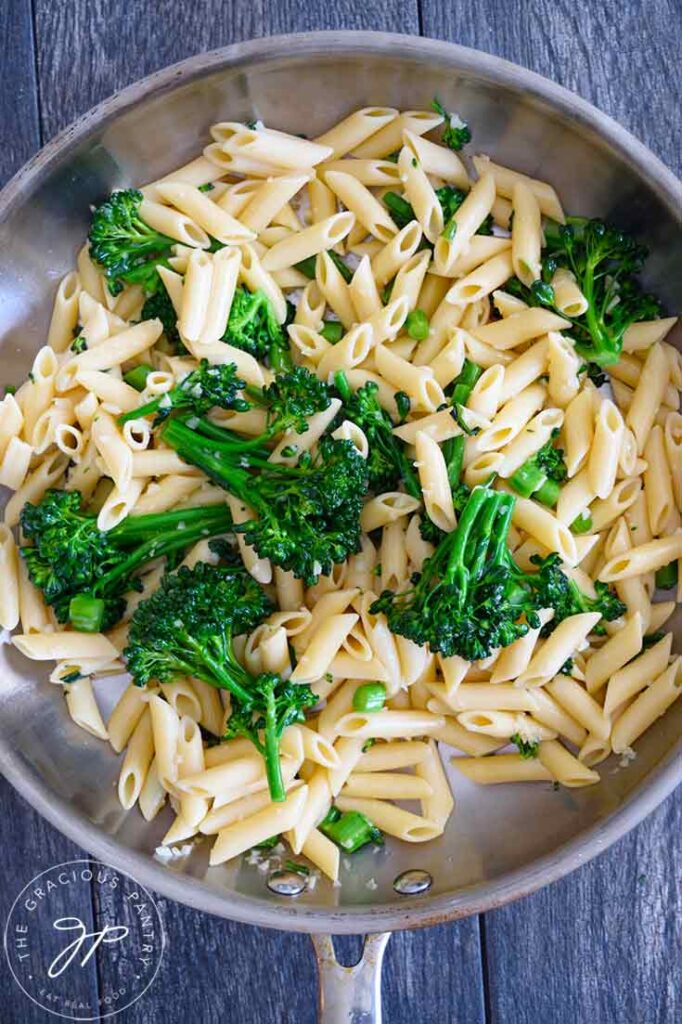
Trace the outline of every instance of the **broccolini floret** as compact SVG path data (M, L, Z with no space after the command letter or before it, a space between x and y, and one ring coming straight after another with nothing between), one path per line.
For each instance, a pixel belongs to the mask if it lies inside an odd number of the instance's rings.
M103 268L110 292L114 295L118 294L126 284L139 283L147 293L154 293L161 283L156 267L160 264L165 266L175 240L151 228L141 217L140 210L143 199L143 194L134 188L114 192L94 210L89 233L90 257Z
M287 334L278 322L271 303L265 293L260 289L252 293L243 285L236 289L231 306L227 325L222 340L248 353L258 360L269 364L276 372L291 369L292 363Z
M140 589L139 574L146 564L158 558L172 556L203 538L222 534L231 529L231 517L226 506L216 505L126 518L117 526L106 532L99 530L95 516L81 511L81 494L77 491L54 490L48 490L38 504L27 503L22 511L21 524L24 534L32 543L21 548L30 579L41 591L47 604L53 607L59 622L72 621L77 628L93 631L110 629L123 615L126 605L123 594L132 589Z
M545 232L546 248L542 266L542 277L529 288L515 278L507 282L506 289L531 304L555 308L555 297L551 281L557 269L567 269L572 273L588 304L585 313L572 317L560 313L572 322L571 332L576 349L585 360L602 367L618 361L621 351L625 332L632 323L660 316L661 308L657 298L643 291L635 276L641 269L648 253L645 248L624 232L597 219L568 218L566 225L548 226Z
M495 648L507 646L540 624L538 610L554 608L554 619L543 628L549 633L563 619L580 611L597 611L608 620L618 617L624 607L605 584L596 585L596 598L589 598L560 570L558 554L535 560L537 572L524 572L516 565L506 544L515 500L512 495L476 486L467 500L456 528L441 540L433 555L424 562L423 571L413 576L411 588L401 593L384 591L372 606L372 612L385 612L391 630L446 656L457 655L471 661L487 657Z
M245 382L236 376L237 370L235 364L212 365L204 358L197 369L193 370L168 392L155 398L139 407L122 414L118 419L120 424L149 415L155 414L155 425L161 422L174 410L183 409L200 416L212 408L232 409L236 411L246 411L251 405L239 395L245 386Z
M221 443L221 450L225 453L229 450L242 468L255 464L251 460L268 458L269 452L266 445L276 437L285 434L304 434L308 429L308 420L314 415L327 409L331 401L328 386L305 367L295 367L288 372L278 376L266 387L247 386L246 392L254 405L262 409L266 415L265 428L262 433L247 439L228 429L220 427L208 420L193 416L190 423L187 415L181 413L180 417L206 437L212 437ZM297 451L295 439L291 440L292 455Z
M530 625L538 627L537 606L532 584L511 561L507 546L507 540L514 500L512 496L479 487L473 490L463 510L457 527L443 538L432 556L425 561L422 572L413 576L411 588L401 594L385 590L371 607L372 612L385 612L391 631L447 656L458 655L471 661L487 657L495 648L507 646L526 633Z
M527 760L537 758L539 751L539 741L524 739L519 733L515 733L510 737L512 742L517 748L522 759Z
M594 581L595 598L583 593L574 580L570 579L560 568L561 560L559 554L553 553L543 559L537 555L531 557L531 562L537 566L539 575L543 581L543 592L545 603L539 607L553 608L554 612L552 620L544 625L540 634L544 637L549 635L561 621L572 615L598 612L605 621L613 621L627 613L627 607L607 584L600 581ZM600 622L595 628L596 633L603 633L603 626Z
M353 392L344 373L340 371L335 375L334 382L343 404L340 414L341 419L349 419L363 430L369 445L367 464L369 488L378 493L393 489L402 481L407 492L415 497L421 497L421 489L412 465L405 453L403 444L393 433L394 424L377 399L378 386L372 380Z
M316 453L302 452L294 465L270 461L268 450L238 440L231 434L201 419L191 427L171 417L161 429L163 440L186 461L201 468L213 481L243 502L255 515L235 528L260 555L312 585L321 574L330 574L333 565L342 562L360 547L360 514L368 483L365 461L351 442L324 437L318 444Z
M233 710L227 724L227 736L246 735L264 756L271 797L277 802L285 799L285 791L280 768L279 743L284 728L303 719L305 710L318 700L307 685L290 683L269 672L253 677L237 659L233 644L235 636L252 631L274 608L264 589L244 570L198 563L193 569L184 567L163 577L159 588L146 600L140 603L131 618L128 643L124 655L135 684L143 686L151 681L168 682L180 676L194 676L215 687L230 692Z

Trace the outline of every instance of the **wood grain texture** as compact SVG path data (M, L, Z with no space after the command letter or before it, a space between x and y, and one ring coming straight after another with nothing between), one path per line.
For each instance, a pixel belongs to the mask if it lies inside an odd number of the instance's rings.
M3 65L7 72L11 59L12 75L3 76L4 81L0 103L0 186L25 163L41 144L39 126L31 0L11 0L3 6L0 18L0 53L3 57Z
M538 1024L541 1020L557 1024L630 1024L671 1024L682 1019L682 914L682 878L681 874L682 794L678 791L641 825L595 861L535 895L485 916L486 967L490 998L489 1024Z
M0 819L3 823L1 849L3 854L0 890L0 924L4 932L12 904L24 888L37 875L51 867L70 861L82 859L88 855L59 833L25 803L5 781L0 778ZM0 954L0 1019L3 1024L45 1024L46 1020L56 1019L27 998L10 975L4 955ZM72 972L71 995L83 1004L98 1007L97 964L93 958L84 968ZM69 895L68 915L77 916L91 929L93 919L90 892L85 886L78 886ZM46 936L40 928L30 931L31 963L47 968L52 958L44 953Z
M261 1024L316 1024L316 972L312 946L307 936L247 927L197 912L157 896L156 901L162 918L167 944L159 972L148 992L122 1015L125 1024L147 1024L152 1021L170 1024L249 1024L257 1020Z
M678 114L682 103L682 77L679 73L679 49L682 36L682 6L678 0L643 0L618 3L613 0L532 0L460 0L456 3L445 3L441 0L421 0L423 34L483 50L527 67L554 80L584 97L627 127L678 174L682 168L682 122Z
M48 139L91 106L143 76L186 57L246 39L281 33L343 28L363 30L399 31L416 34L419 30L417 0L366 0L362 5L350 0L336 0L333 4L287 0L255 0L251 2L225 2L221 0L202 0L193 7L174 0L158 0L153 4L137 0L118 6L107 0L81 0L69 3L55 3L51 0L35 0L36 36L42 107L42 128ZM74 42L77 41L78 60L74 60Z

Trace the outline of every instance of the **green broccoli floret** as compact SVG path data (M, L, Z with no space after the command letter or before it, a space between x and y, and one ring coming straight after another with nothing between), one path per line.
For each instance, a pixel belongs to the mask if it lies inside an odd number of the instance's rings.
M308 685L296 685L270 673L253 676L245 670L236 657L233 644L234 636L252 631L274 608L265 592L244 570L199 563L192 569L185 567L163 577L160 587L136 608L130 623L128 645L123 653L135 684L142 686L153 680L167 682L179 676L192 675L215 687L227 690L232 697L232 711L227 726L227 736L246 735L264 756L271 798L283 802L285 795L279 757L279 741L286 725L303 720L305 709L318 701Z
M246 442L204 420L195 421L191 427L171 417L161 429L162 439L186 461L201 468L216 483L242 501L253 511L255 517L235 527L260 556L293 573L308 585L313 585L321 574L328 574L334 564L342 562L360 547L360 514L368 483L365 461L350 441L323 438L318 444L316 455L304 451L294 465L269 461L269 450L257 447L258 439Z
M539 751L539 741L530 741L522 738L518 732L511 736L511 741L515 744L522 759L527 760L537 758Z
M58 621L71 621L79 629L90 632L111 628L124 614L126 603L123 596L128 590L140 588L138 575L145 565L158 558L171 556L203 538L222 534L231 529L232 521L228 510L223 504L140 516L129 516L109 532L98 530L96 517L81 511L81 494L76 491L48 490L38 504L27 503L22 510L21 524L24 534L34 545L20 548L30 579L42 592L46 603L54 608Z
M175 240L158 232L145 223L140 214L140 207L143 200L143 194L134 188L114 192L93 212L89 234L90 257L104 269L111 294L117 295L126 284L140 283L146 292L153 293L159 288L160 280L156 267L160 264L166 266L171 247L176 244Z
M246 439L231 430L220 427L206 419L201 419L181 413L179 417L206 437L211 437L221 443L221 452L229 451L243 469L253 464L252 459L267 459L269 452L266 445L274 438L285 433L304 434L308 429L308 420L315 414L328 408L331 401L328 386L305 367L295 367L288 372L278 376L263 389L250 385L245 390L254 404L266 411L266 429L259 435ZM297 453L296 443L292 439L290 455Z
M287 335L277 320L271 303L266 294L260 289L252 293L243 285L235 290L226 328L222 340L250 354L260 361L268 363L276 372L291 369L292 363Z
M458 655L472 661L487 657L495 648L507 646L541 624L537 612L543 608L553 608L556 616L548 625L550 632L563 618L581 611L598 611L608 619L622 614L622 605L604 584L597 586L597 598L589 599L560 571L558 554L537 560L538 571L525 573L516 565L506 544L515 500L511 495L476 486L463 509L457 527L440 541L434 553L424 564L422 573L413 574L412 588L399 594L384 590L370 611L386 613L390 630L447 656Z
M445 125L443 129L442 140L445 145L452 150L458 151L471 141L472 136L468 124L464 121L457 114L447 111L440 102L436 96L431 105L433 110L444 118Z
M177 315L172 302L165 287L161 281L160 285L154 293L148 296L143 305L141 312L141 320L157 319L161 320L167 341L174 353L181 354L187 351L181 340L177 325Z
M328 386L305 367L294 367L286 373L278 376L260 392L250 387L249 394L257 403L266 407L268 411L268 424L266 433L268 438L291 430L301 434L307 432L310 417L329 408L331 400Z
M510 486L525 499L534 496L536 500L550 507L556 505L560 491L560 484L566 480L568 473L563 449L555 447L551 439L530 458L524 462L509 479Z
M163 421L173 411L179 409L188 410L197 415L201 415L213 408L232 409L238 411L246 411L251 406L246 400L240 397L240 393L245 386L245 382L236 376L237 369L234 364L213 365L203 358L198 368L190 372L172 389L137 408L123 414L117 419L120 424L149 415L156 414L155 425Z
M395 488L402 481L406 491L415 497L421 497L421 490L411 462L405 454L403 444L393 433L394 424L377 399L378 386L372 380L353 392L344 373L339 370L334 379L336 389L343 402L340 418L350 420L363 430L369 445L367 464L369 488L378 493Z
M586 312L576 317L564 316L571 321L576 350L589 362L604 366L619 361L625 331L632 323L655 318L660 315L661 309L658 299L642 290L635 276L641 269L648 253L646 249L624 232L599 220L582 218L569 218L565 225L550 226L545 231L546 251L543 261L542 278L528 288L515 278L506 283L506 289L532 305L543 305L555 308L555 299L551 281L557 269L564 268L572 272L588 304Z
M371 608L372 613L385 612L391 631L422 645L429 644L431 650L449 656L457 654L471 661L487 657L495 648L507 646L528 632L529 625L538 627L537 606L532 584L512 561L506 544L514 501L512 496L477 486L471 493L456 528L441 541L432 556L425 561L422 572L413 576L411 589L398 594L385 590Z
M553 608L554 612L552 620L543 626L541 633L543 637L548 636L562 620L570 616L582 613L599 613L605 621L613 621L627 613L627 607L607 584L600 581L594 583L595 597L593 598L583 593L575 582L563 573L560 567L561 560L559 554L553 553L543 559L537 555L531 556L531 562L538 567L538 578L541 584L544 603L537 607ZM598 633L603 632L603 626L599 623L594 631Z

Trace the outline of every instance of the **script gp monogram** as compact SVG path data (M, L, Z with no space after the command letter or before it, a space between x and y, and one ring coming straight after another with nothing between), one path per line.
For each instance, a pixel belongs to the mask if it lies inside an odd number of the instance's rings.
M107 925L100 931L88 932L85 925L81 919L76 917L64 917L54 921L53 926L57 931L70 932L77 931L77 937L65 947L53 960L49 966L47 973L50 978L59 977L75 959L87 944L91 940L78 966L83 968L94 954L99 946L113 944L123 941L129 935L129 928L123 925Z
M80 859L53 865L31 879L17 896L9 912L3 934L4 953L13 979L28 998L48 1013L72 1021L104 1020L122 1013L143 996L157 975L163 955L165 940L162 918L153 896L135 879L110 865L88 859ZM98 961L106 961L106 970L98 970Z

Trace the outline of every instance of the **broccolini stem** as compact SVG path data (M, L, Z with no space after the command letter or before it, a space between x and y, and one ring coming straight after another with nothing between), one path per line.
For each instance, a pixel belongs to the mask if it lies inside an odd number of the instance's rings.
M265 717L264 744L264 755L267 777L271 798L275 802L283 802L286 795L281 770L278 729L276 710L276 701L274 689L270 688L267 694Z
M236 454L231 448L221 446L221 442L201 436L180 421L169 419L161 430L161 436L185 460L201 469L220 486L242 500L251 503L248 497L251 487L251 478L246 470L227 460L234 459Z
M463 460L465 444L465 435L460 435L449 439L443 446L443 451L447 465L448 479L451 488L455 487L459 484L463 466Z
M492 538L499 539L499 535L493 529L500 510L504 504L504 496L499 492L490 492L489 500L482 508L476 524L476 534L471 556L466 556L467 566L472 578L477 578L483 567L489 559L489 550Z
M269 357L271 367L276 374L286 373L292 369L294 364L289 350L281 344L274 343L270 346Z
M513 473L509 481L511 487L524 498L529 498L540 488L544 485L547 480L546 474L532 457L524 463Z
M493 564L501 564L508 559L509 555L507 540L512 518L515 502L515 498L511 495L502 493L502 500L498 506L498 515L493 533L493 542L490 548L490 557Z
M228 454L235 452L239 454L245 450L261 453L265 459L271 454L263 445L276 431L269 429L262 434L256 437L245 439L228 428L220 427L203 417L191 428L205 437L214 439L222 446L220 450ZM194 425L195 418L190 417L178 417L181 422L186 423L191 419Z
M230 674L219 660L213 657L200 642L186 634L185 640L196 652L199 660L199 664L203 663L209 671L205 673L194 672L194 674L215 687L217 679L218 683L217 688L227 689L239 702L249 706L252 702L252 695L249 690Z
M465 359L461 372L455 380L452 394L451 403L453 406L459 404L465 406L475 385L483 372L479 366L468 359Z
M447 583L453 583L456 573L466 565L465 556L472 532L477 525L477 521L481 511L488 503L493 492L481 487L474 489L465 507L460 520L455 530L450 535L452 543L447 546L447 567L444 577Z
M573 533L578 534L583 534L588 533L592 530L593 524L592 518L589 514L589 512L582 513L571 523L570 528Z
M100 631L105 613L105 605L104 601L89 594L79 594L72 598L69 605L69 619L74 628L80 632L95 633Z
M212 519L197 522L185 529L176 526L169 533L153 536L134 549L128 557L114 568L97 580L92 590L94 596L105 595L112 584L131 574L138 565L142 565L154 559L162 557L184 548L206 537L218 534L230 529L232 521L229 511L217 506L223 514ZM228 515L223 515L226 510Z
M334 376L334 385L344 403L346 403L352 398L352 391L345 373L342 371L337 371Z
M135 408L118 416L118 423L122 425L129 421L145 417L153 414L157 412L165 395L160 395L141 406Z
M127 517L123 522L109 531L109 537L122 547L142 540L158 538L160 534L178 530L182 531L199 525L211 530L222 526L226 530L230 529L232 521L229 510L225 505L217 504L187 509L179 509L167 512Z
M548 478L536 491L533 496L536 500L549 507L553 507L557 504L561 489L557 482Z
M123 378L124 382L128 384L136 390L140 392L145 389L147 377L152 370L151 366L147 364L139 364L124 374Z

